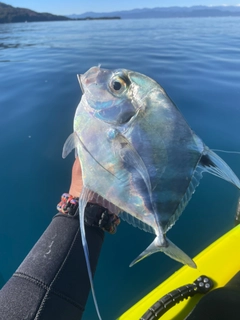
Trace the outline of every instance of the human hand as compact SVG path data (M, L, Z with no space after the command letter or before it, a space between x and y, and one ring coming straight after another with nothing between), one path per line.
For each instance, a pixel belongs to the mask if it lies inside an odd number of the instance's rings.
M75 161L72 168L72 178L70 187L69 192L73 197L79 197L79 196L81 192L83 187L82 176L82 172L79 159L78 156L75 160Z
M72 170L72 178L69 193L71 195L74 197L79 197L81 192L83 188L82 173L80 162L78 157L77 157L73 165ZM88 198L88 202L95 204L97 204L109 210L109 213L115 214L119 214L120 209L99 195L95 193L90 193Z
M83 188L82 173L80 162L78 156L75 160L75 161L72 168L72 174L71 183L69 191L69 194L74 197L79 197L81 192ZM88 201L92 203L98 204L107 208L108 206L108 201L102 198L102 197L95 193L90 193L89 196Z
M104 230L112 234L115 233L120 222L119 216L115 215L119 213L119 209L105 199L95 193L90 193L88 201L93 204L96 204L109 210L107 212L103 211L102 212L103 208L99 209L101 207L95 207L95 214L100 211L101 216L101 220L97 221L97 225ZM69 191L69 194L75 198L78 198L83 189L82 172L80 162L78 156L73 164L72 171L72 176L71 183ZM93 214L93 209L91 206L86 208L86 210L90 210L91 221L90 225L94 224L92 220L96 218ZM88 216L85 210L85 217L89 217Z

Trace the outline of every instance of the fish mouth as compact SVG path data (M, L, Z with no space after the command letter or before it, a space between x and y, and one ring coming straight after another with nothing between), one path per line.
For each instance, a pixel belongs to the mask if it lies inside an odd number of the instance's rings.
M111 101L112 96L108 91L107 85L109 80L109 78L112 72L106 69L102 69L98 66L97 68L96 66L91 68L83 74L77 74L78 81L83 95L85 95L86 100L87 100L90 105L94 105L100 102L106 102L110 99ZM106 108L106 106L103 107ZM96 107L93 108L96 109Z
M78 74L77 76L82 92L85 93L85 88L90 85L92 84L96 84L97 82L97 78L100 72L100 67L91 67L86 73L82 74Z
M82 83L82 79L80 79L84 76L81 74L77 74L77 76L79 83L82 93L83 95L84 93L84 88Z

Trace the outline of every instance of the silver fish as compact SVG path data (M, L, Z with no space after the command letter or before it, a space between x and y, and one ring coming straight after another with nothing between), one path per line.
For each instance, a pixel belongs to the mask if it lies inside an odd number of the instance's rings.
M156 235L154 241L133 261L131 265L156 252L161 251L176 260L191 267L196 268L195 262L166 237L166 232L172 227L183 211L199 183L203 172L208 172L230 182L240 189L240 181L226 163L205 145L199 137L192 131L179 111L161 86L152 79L142 74L123 69L113 70L108 70L97 67L93 67L84 74L77 76L83 93L80 103L77 108L74 120L74 132L66 141L63 152L63 158L75 147L82 167L84 189L80 197L80 219L83 241L83 245L87 247L84 229L84 208L92 193L96 193L115 205L121 211L120 216L131 224ZM86 257L89 254L86 248Z

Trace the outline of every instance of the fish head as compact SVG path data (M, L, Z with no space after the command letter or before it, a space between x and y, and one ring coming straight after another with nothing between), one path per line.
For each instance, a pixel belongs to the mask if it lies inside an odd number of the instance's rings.
M144 97L147 95L154 85L159 87L155 81L144 75L124 69L109 70L98 67L92 67L84 74L77 76L83 93L83 95L87 102L87 107L89 112L101 120L114 125L122 125L128 123L138 114L139 110L144 108Z

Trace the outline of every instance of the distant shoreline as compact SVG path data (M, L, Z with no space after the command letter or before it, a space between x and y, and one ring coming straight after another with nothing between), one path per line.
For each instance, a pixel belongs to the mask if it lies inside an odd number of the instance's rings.
M136 21L143 20L158 20L177 19L208 19L214 18L212 19L219 18L240 18L240 16L202 16L204 17L198 16L193 17L189 16L184 16L186 17L171 17L151 18L148 17L144 18L138 18L140 19L134 18L126 18L122 19L121 17L112 17L114 18L109 17L101 18L103 17L95 18L90 18L92 17L86 18L67 19L61 20L32 20L30 21L26 20L18 21L4 22L0 21L0 24L25 23L47 22L68 22L87 21L98 21L119 20L138 20Z
M122 18L118 17L103 17L95 18L90 17L86 18L82 18L70 19L66 19L60 20L62 19L56 20L58 19L50 20L39 20L41 19L36 20L32 20L28 21L27 19L20 20L20 19L17 21L0 21L0 24L17 23L26 23L43 22L50 22L71 21L83 21L100 20L119 20Z
M63 16L46 13L40 13L29 9L13 7L2 2L0 2L0 23L14 23L60 21L81 21L104 20L121 20L133 19L137 20L144 19L157 19L180 18L205 18L228 17L240 17L240 6L214 6L210 7L206 6L178 7L162 7L137 9L120 11L95 13L97 12L88 12L81 14L75 14Z
M70 19L73 20L78 20L82 21L87 20L118 20L122 18L120 17L85 17L87 18L82 18Z
M70 17L58 15L51 14L46 12L42 13L36 12L32 10L24 8L13 7L13 6L0 2L0 23L23 23L38 22L61 21L73 21L96 20L118 20L122 18L115 14L109 15L103 15L100 17L93 17L90 15L83 17Z

